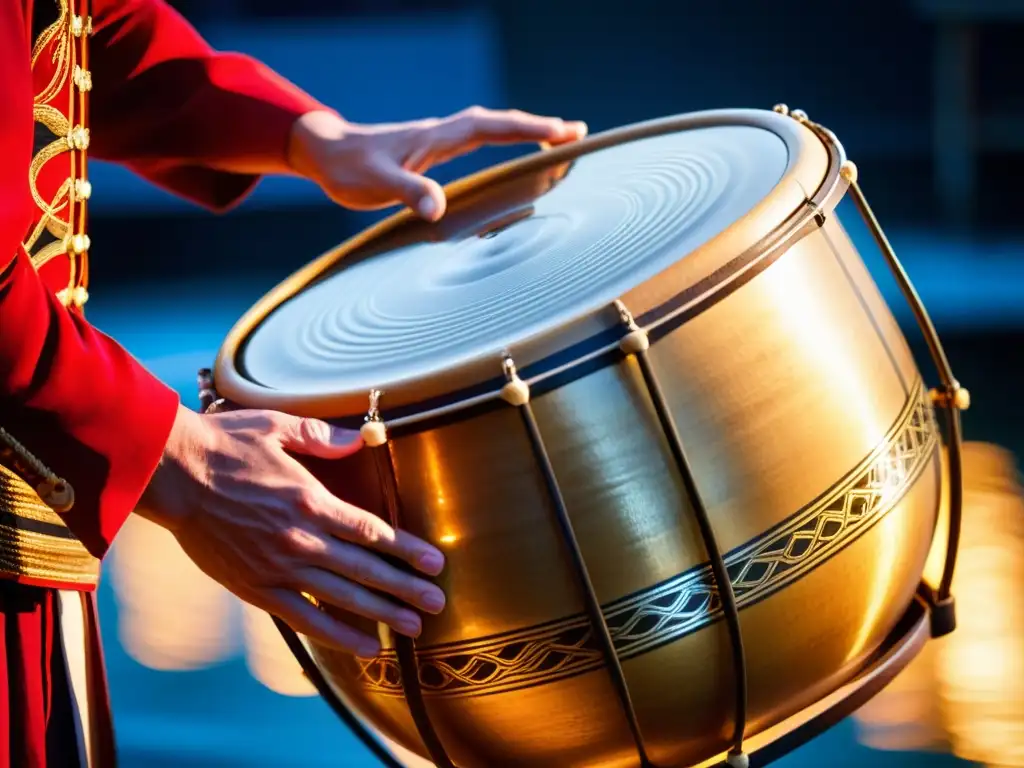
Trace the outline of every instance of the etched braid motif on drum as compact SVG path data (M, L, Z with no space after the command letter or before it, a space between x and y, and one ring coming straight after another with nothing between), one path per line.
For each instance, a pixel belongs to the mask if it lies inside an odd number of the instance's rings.
M725 559L739 607L750 607L805 575L857 540L896 507L930 462L939 443L939 433L929 395L919 382L901 415L879 446L827 493L763 535L728 553ZM513 632L459 643L417 649L422 687L426 696L456 697L488 695L545 684L599 669L604 659L586 616L580 615ZM648 589L610 603L603 609L619 655L623 660L642 655L698 631L721 618L721 609L709 564L705 563ZM399 697L403 695L395 652L386 649L378 658L358 660L360 682L374 694Z

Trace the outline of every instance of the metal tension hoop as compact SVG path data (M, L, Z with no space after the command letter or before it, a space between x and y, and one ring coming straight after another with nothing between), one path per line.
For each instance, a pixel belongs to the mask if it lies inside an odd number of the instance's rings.
M916 320L940 379L940 386L930 391L932 403L943 411L948 433L948 456L949 526L943 571L938 588L933 590L928 586L931 628L933 637L940 637L953 631L956 627L955 604L951 591L959 545L963 505L962 412L969 408L971 400L969 391L961 386L954 374L932 320L859 185L857 165L845 158L840 167L840 177L848 186L853 201L883 256ZM838 141L832 132L811 120L803 110L791 110L784 104L777 104L773 111L790 117L808 128L823 142L831 146L838 146Z

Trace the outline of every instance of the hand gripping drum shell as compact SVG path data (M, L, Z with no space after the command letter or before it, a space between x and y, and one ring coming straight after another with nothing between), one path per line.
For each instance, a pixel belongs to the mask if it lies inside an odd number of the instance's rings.
M928 638L953 629L952 579L961 499L959 410L967 405L927 316L860 191L855 168L832 133L780 104L774 111L708 111L631 126L502 165L450 186L448 216L433 226L400 213L318 260L269 293L230 331L212 372L201 373L205 406L269 408L361 427L368 447L350 459L308 465L337 494L440 546L448 560L439 581L450 602L414 642L344 615L384 640L378 658L351 658L280 629L322 695L386 765L606 767L766 764L855 710L903 668ZM939 387L927 390L904 337L836 214L837 203L848 194L863 217L918 318L939 373ZM922 583L944 483L948 484L951 519L942 583ZM946 416L947 472L936 407Z

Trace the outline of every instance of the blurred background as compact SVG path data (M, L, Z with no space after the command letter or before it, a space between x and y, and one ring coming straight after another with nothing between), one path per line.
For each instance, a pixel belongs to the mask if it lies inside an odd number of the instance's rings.
M862 185L935 320L958 376L975 397L966 419L968 482L964 545L957 585L961 627L953 636L934 643L889 689L854 717L784 760L780 766L1024 766L1024 511L1017 471L1024 446L1024 417L1018 404L1024 330L1024 218L1018 180L1024 176L1024 0L794 0L717 2L576 0L347 0L184 0L173 3L218 47L253 54L356 122L378 122L447 114L472 104L517 108L588 121L592 132L663 115L719 107L797 106L836 132L859 167ZM244 607L196 571L164 532L133 518L117 540L101 591L106 651L124 766L371 766L375 763L315 696L265 616ZM220 218L198 211L112 166L93 165L91 321L117 338L196 406L195 371L210 363L232 323L278 280L382 215L350 213L331 206L315 188L294 180L266 180L240 209ZM920 354L911 317L862 228L848 216L854 238ZM438 170L443 182L523 150L485 150Z

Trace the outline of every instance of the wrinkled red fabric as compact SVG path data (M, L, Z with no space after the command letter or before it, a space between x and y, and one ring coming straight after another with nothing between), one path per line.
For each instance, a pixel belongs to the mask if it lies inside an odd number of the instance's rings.
M43 55L31 66L33 0L0 0L0 305L0 423L75 489L75 506L64 518L69 528L95 556L102 558L154 472L178 407L178 397L113 340L91 326L80 313L63 307L54 294L69 283L68 259L54 259L36 271L21 245L40 217L28 184L34 132L33 95L52 75L52 57ZM94 80L87 114L91 137L89 155L120 163L150 181L211 210L223 210L239 202L256 183L257 177L224 170L258 158L268 170L285 169L288 137L296 118L322 106L261 64L243 55L214 52L176 11L157 0L70 0L71 13L93 17L88 66ZM46 731L54 722L52 671L56 597L50 588L0 584L0 765L34 768L61 765ZM55 190L68 174L50 161L36 183L44 197ZM93 621L89 640L98 652L99 642Z

